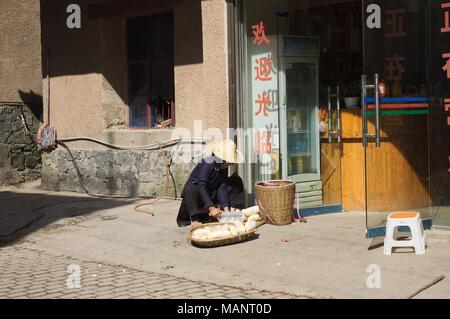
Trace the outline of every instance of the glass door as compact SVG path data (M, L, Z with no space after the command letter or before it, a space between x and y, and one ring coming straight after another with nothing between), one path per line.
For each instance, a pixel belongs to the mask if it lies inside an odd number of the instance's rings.
M384 236L386 219L391 212L408 211L420 212L426 228L431 225L431 207L429 171L429 110L427 64L427 1L415 0L372 0L363 2L364 73L361 78L362 102L361 118L362 122L365 169L364 175L367 237Z
M446 229L450 229L450 75L446 55L450 50L450 7L441 5L441 1L429 1L429 6L428 10L430 53L429 52L430 88L430 129L429 133L430 165L430 191L432 199L433 215L433 227Z

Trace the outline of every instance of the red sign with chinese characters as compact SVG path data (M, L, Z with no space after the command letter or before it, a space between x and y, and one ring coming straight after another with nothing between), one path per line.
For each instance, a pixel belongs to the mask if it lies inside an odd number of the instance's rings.
M255 67L256 73L255 81L271 81L272 79L271 75L272 73L272 59L270 55L266 56L268 57L257 58L255 61L257 66Z
M276 88L273 86L275 82L275 75L273 71L272 48L270 45L270 41L266 34L266 27L262 20L259 23L252 25L252 29L253 39L252 43L254 50L257 54L252 57L253 77L253 82L254 124L258 130L254 137L255 147L255 151L260 155L271 155L274 148L273 141L273 134L264 127L271 124L274 119L274 112L270 112L276 107L275 103L273 93Z
M255 44L259 46L263 44L264 41L267 45L268 44L270 43L266 36L265 32L265 28L263 22L261 21L260 23L252 26L253 33L254 37L253 45L255 45Z

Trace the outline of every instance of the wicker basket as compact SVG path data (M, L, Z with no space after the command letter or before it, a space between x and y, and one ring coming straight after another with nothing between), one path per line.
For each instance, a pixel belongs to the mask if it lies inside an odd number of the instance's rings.
M196 230L201 228L219 225L235 224L231 222L219 222L217 223L209 223L201 225L196 226L192 228L189 233L189 238L194 246L209 248L214 247L229 245L239 243L247 240L254 236L256 229L251 230L244 233L233 236L226 237L215 239L200 240L192 238L192 233Z
M270 181L259 182L255 184L256 199L258 204L260 207L260 214L263 219L272 224L281 226L286 225L291 223L295 197L295 183L290 181L282 180L274 180Z

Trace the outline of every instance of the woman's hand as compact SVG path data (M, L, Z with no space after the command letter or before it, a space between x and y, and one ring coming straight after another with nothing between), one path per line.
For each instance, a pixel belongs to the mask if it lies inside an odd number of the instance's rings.
M220 217L221 213L219 208L214 206L211 206L209 209L209 216L213 217L218 219Z

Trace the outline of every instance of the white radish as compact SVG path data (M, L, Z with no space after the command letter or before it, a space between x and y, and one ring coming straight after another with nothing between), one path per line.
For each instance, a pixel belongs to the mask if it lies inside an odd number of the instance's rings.
M246 231L249 231L255 229L257 226L256 222L253 220L249 220L245 223L245 227Z
M251 216L259 213L259 211L260 211L258 206L254 206L243 210L242 211L243 216L247 217L247 218Z
M258 214L254 214L256 215L250 215L252 216L248 217L248 221L256 221L254 222L259 221L261 220L261 216Z

